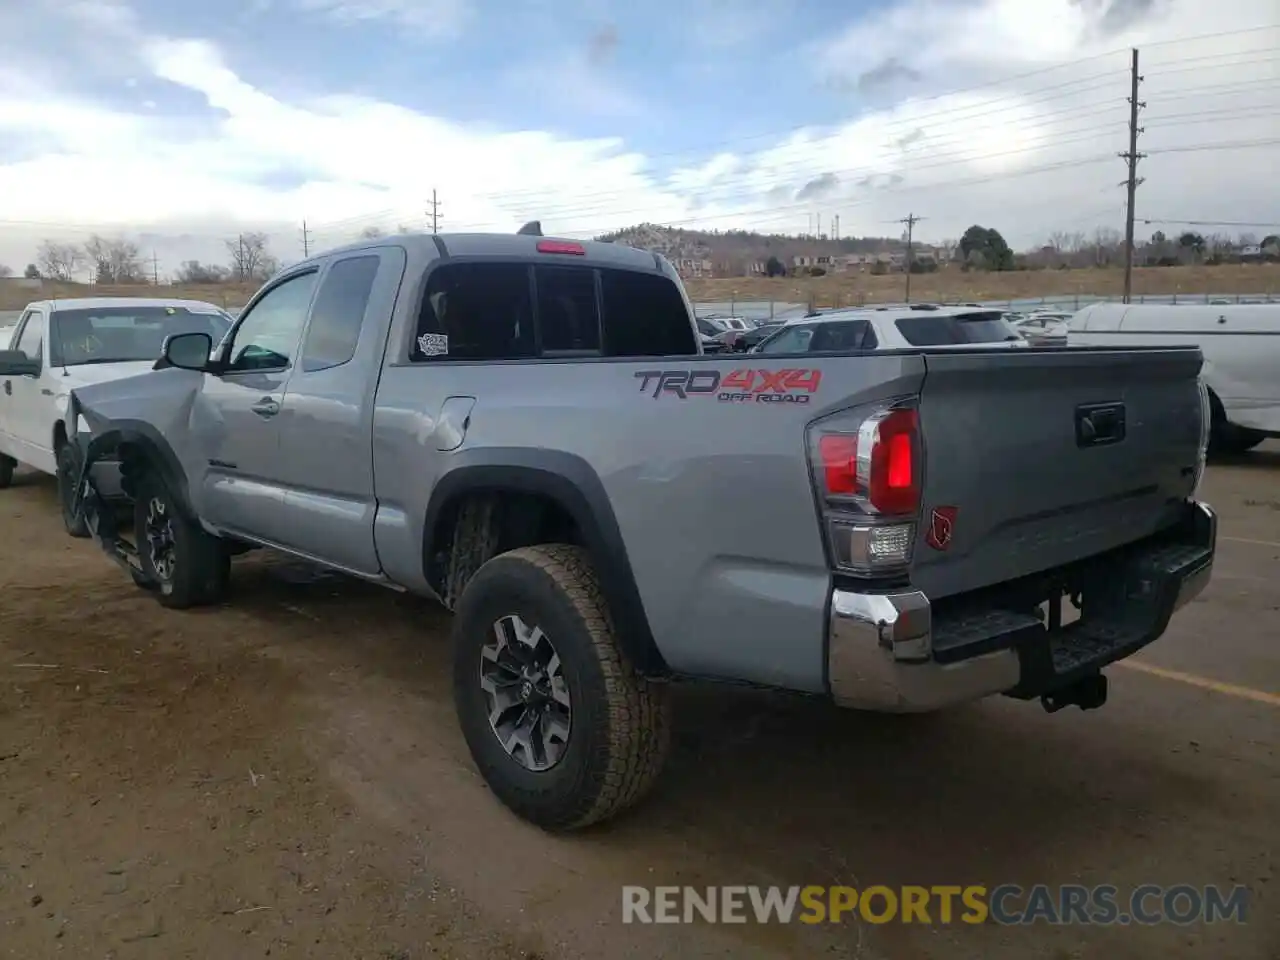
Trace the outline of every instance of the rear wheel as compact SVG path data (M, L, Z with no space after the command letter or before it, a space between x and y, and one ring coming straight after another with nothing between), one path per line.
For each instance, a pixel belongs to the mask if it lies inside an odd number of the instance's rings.
M61 512L65 530L72 537L82 538L90 536L83 509L75 509L76 492L81 468L81 458L77 448L72 442L64 441L56 449L56 476Z
M453 629L455 652L453 688L460 724L475 762L495 795L519 816L548 830L570 830L605 820L637 802L657 780L669 745L669 703L666 686L649 682L636 672L618 645L594 569L585 551L565 544L520 548L491 559L469 580L456 608Z
M13 475L17 465L17 461L5 455L0 455L0 489L8 488L12 482Z
M220 602L225 597L229 581L230 555L222 542L204 531L198 524L184 514L167 484L158 475L150 474L140 482L135 505L135 539L142 573L133 575L136 584L147 580L163 606L180 609Z

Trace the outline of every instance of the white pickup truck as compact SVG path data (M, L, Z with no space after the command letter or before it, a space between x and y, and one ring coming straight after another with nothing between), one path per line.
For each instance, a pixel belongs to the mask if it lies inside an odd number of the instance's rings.
M218 343L234 321L219 307L200 301L151 298L83 298L31 302L25 309L0 355L0 488L7 487L19 462L58 477L64 524L72 536L87 536L83 517L72 509L74 485L79 471L78 448L66 440L75 434L65 424L68 397L73 388L130 377L154 369L167 335L202 331Z

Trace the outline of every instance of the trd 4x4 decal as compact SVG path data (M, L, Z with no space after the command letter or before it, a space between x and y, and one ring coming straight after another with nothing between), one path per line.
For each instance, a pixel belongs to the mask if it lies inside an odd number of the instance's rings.
M736 403L808 403L820 386L822 372L817 369L781 369L777 370L741 368L722 376L718 370L671 370L639 371L633 375L640 380L640 391L649 393L654 398L669 394L681 400L703 396L715 396L719 402Z

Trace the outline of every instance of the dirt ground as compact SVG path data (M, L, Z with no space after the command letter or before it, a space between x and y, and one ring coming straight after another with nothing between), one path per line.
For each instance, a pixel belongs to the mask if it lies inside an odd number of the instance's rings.
M486 793L454 723L448 684L447 616L429 604L260 558L237 560L231 603L199 614L164 611L89 544L63 535L50 481L26 475L0 498L0 956L20 958L312 958L316 960L852 957L900 960L1140 960L1205 956L1218 960L1274 960L1280 956L1280 643L1280 450L1265 448L1234 465L1212 468L1205 493L1223 516L1213 584L1134 665L1112 669L1112 701L1099 711L1046 714L1036 705L996 699L926 718L871 717L796 698L691 687L678 689L677 749L655 795L631 815L579 836L552 838L514 819ZM1247 884L1252 894L1247 924L1131 926L863 925L623 926L620 885L975 883Z
M912 299L997 301L1058 296L1120 296L1123 291L1123 270L1116 268L967 273L950 266L940 272L912 276ZM869 302L896 302L904 299L904 274L874 276L860 271L814 278L747 278L689 279L685 285L694 301L760 300L811 302L820 307L845 306ZM1134 269L1133 295L1202 297L1215 294L1280 296L1280 263L1182 266ZM256 290L256 285L239 283L174 286L89 286L46 282L40 291L0 284L0 310L20 310L29 300L51 297L92 296L154 296L191 298L239 309Z

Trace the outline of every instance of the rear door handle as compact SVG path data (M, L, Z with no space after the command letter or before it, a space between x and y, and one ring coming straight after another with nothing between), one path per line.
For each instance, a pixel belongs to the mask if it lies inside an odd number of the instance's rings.
M250 407L254 413L262 417L267 418L274 416L279 413L280 407L278 402L269 397L265 397Z

